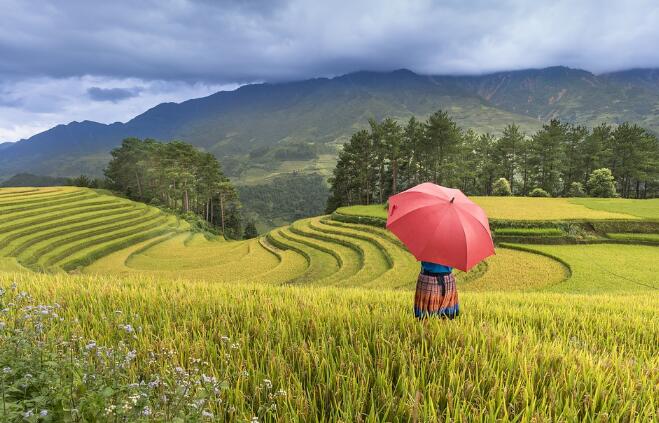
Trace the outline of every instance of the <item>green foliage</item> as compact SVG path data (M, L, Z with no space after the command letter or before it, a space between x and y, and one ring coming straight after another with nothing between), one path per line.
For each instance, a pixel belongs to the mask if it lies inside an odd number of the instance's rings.
M241 185L237 187L242 204L246 213L254 214L266 222L267 226L273 227L280 226L282 222L290 222L303 218L322 214L328 194L328 189L323 177L319 175L288 174L275 177L262 184L246 185Z
M519 236L542 237L549 237L564 236L565 232L558 228L549 228L533 227L531 228L497 228L494 232L496 236L500 235L505 236Z
M245 239L250 239L255 238L259 235L258 234L255 224L251 221L246 224L243 237Z
M230 237L240 238L242 234L239 214L240 204L235 188L224 175L219 163L212 154L198 151L194 146L178 141L162 143L149 139L126 138L121 146L111 152L112 158L105 171L108 186L132 198L147 203L161 204L171 209L187 213L192 212L202 217L211 225L217 226Z
M590 175L587 184L589 194L594 197L600 197L607 198L616 196L615 180L610 170L606 168L601 168L593 171Z
M530 187L540 188L551 196L583 196L583 186L589 178L588 170L604 165L610 166L623 176L621 180L625 196L645 197L654 195L654 186L659 184L659 143L656 138L638 126L622 125L614 130L603 124L592 129L551 120L528 139L515 124L507 126L500 137L487 133L479 135L472 130L462 130L447 112L441 110L431 115L425 122L418 122L412 117L404 127L389 117L379 123L371 119L369 131L361 130L354 134L341 152L333 175L330 179L331 193L325 210L329 213L344 205L384 203L387 197L419 183L428 181L460 189L468 195L511 195L517 193L528 195ZM493 193L494 184L501 179L508 181L508 186L499 188Z
M69 185L86 188L101 189L105 187L105 181L99 178L91 178L86 175L79 175L78 177L72 178L71 177Z
M548 192L543 189L539 187L537 187L532 190L531 191L529 194L530 197L551 197L551 196Z
M35 175L28 173L18 173L0 184L0 187L37 187L60 186L72 185L71 184L70 178Z
M630 197L643 198L647 197L648 189L652 189L659 184L659 177L656 172L659 165L659 142L656 135L637 125L624 122L613 131L609 148L611 160L609 166L603 166L613 170L613 178L618 181L622 197ZM599 197L612 196L607 186L598 191L607 195L594 195Z
M572 182L568 191L567 196L570 197L585 197L586 195L583 184L580 182Z
M512 192L510 184L506 178L500 178L496 181L495 181L492 187L492 195L497 196L511 196Z

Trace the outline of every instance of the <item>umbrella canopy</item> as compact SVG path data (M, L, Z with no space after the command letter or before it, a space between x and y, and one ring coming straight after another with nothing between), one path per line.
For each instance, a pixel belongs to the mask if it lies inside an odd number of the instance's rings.
M387 228L397 236L417 259L446 265L467 271L485 258L495 253L487 216L484 211L457 189L448 188L430 183L423 183L389 198Z

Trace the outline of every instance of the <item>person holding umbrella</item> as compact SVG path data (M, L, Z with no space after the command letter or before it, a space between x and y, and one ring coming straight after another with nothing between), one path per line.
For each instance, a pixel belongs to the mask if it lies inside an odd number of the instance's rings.
M391 197L389 201L387 228L398 237L421 263L421 271L417 280L414 308L414 315L419 319L434 316L452 319L458 316L460 311L455 280L452 270L456 268L466 272L483 259L494 254L494 248L488 218L482 209L463 194L460 190L444 187L430 183L423 183Z

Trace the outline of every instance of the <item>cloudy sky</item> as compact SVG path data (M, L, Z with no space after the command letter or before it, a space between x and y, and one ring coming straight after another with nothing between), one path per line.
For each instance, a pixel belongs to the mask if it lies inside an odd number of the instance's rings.
M331 76L358 70L390 70L405 67L421 73L481 73L502 70L562 65L586 69L596 73L636 67L659 67L659 2L655 0L445 0L327 0L0 0L0 141L17 141L60 123L88 119L106 123L124 121L163 101L181 101L251 82L291 80L317 76Z

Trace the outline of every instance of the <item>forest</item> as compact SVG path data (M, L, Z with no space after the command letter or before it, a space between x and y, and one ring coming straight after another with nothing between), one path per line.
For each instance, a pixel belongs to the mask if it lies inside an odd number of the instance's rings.
M425 181L458 188L469 195L600 196L619 196L627 198L654 198L659 192L659 143L655 134L635 124L623 123L615 127L606 123L590 128L553 119L534 134L527 135L515 124L508 124L499 138L489 133L481 134L459 127L447 112L439 110L422 122L413 117L403 125L390 117L378 122L371 119L369 129L356 131L340 152L337 165L329 181L331 193L327 203L327 213L343 205L382 203L391 195ZM602 189L602 183L612 185L607 189Z
M125 138L120 146L111 152L112 158L104 172L106 187L120 192L132 199L151 204L163 206L171 210L188 215L193 214L199 217L211 227L220 230L226 237L237 238L242 237L240 216L241 206L236 189L224 174L218 161L212 154L197 150L193 145L178 141L163 143L150 139Z

